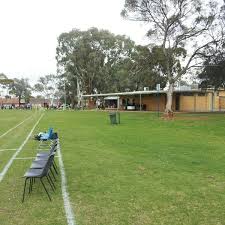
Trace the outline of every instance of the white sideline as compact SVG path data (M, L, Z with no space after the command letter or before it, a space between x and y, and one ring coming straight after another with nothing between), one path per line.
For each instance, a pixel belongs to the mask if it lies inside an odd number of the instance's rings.
M60 170L61 176L61 188L64 204L65 214L66 212L67 224L70 225L76 225L75 218L71 205L69 197L69 193L67 191L67 182L65 172L64 166L61 153L60 144L58 139L57 151L58 153L58 158Z
M18 149L0 149L0 152L9 151L16 151Z
M35 159L37 157L16 157L15 160L25 160L30 159L28 160L32 159ZM53 157L55 158L59 157L57 156Z
M39 118L38 120L33 127L28 135L24 141L14 154L8 162L0 174L0 182L2 181L8 170L12 164L14 160L23 148L24 146L27 142L31 136L36 126L37 126L44 114L42 114Z
M25 157L19 158L21 157L16 157L15 160L23 160L30 159L28 160L32 159L35 159L35 157Z
M32 117L32 114L31 116L27 118L23 121L18 124L12 128L11 128L3 134L1 135L0 136L1 139L3 137L13 130L24 123L24 122Z

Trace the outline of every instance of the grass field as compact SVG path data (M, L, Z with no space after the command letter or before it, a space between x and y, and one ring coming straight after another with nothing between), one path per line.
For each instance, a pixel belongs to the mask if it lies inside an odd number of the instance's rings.
M117 126L110 126L107 112L89 112L56 111L52 112L45 112L43 117L35 129L34 134L47 129L50 125L59 133L61 148L67 180L68 190L77 225L182 225L216 225L225 224L225 120L225 114L177 114L174 121L166 121L159 119L155 113L121 113L121 124ZM21 203L24 180L22 176L29 166L32 160L25 157L32 157L36 154L37 142L30 138L17 157L13 162L6 175L0 183L0 225L7 225L15 224L20 225L67 225L59 180L57 184L57 193L51 193L53 201L49 201L41 185L37 182L31 195L26 195L25 203ZM8 130L27 118L25 122L0 139L0 173L14 153L14 151L1 151L1 149L17 149L24 141L41 114L41 112L20 111L7 111L0 111L0 136Z

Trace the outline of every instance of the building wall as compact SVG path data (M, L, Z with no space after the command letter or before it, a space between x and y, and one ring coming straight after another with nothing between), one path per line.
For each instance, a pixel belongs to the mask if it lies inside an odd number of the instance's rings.
M185 96L181 95L180 98L180 107L179 111L194 111L194 100L193 96Z
M214 111L214 93L212 92L213 93L208 93L208 107L209 111Z
M195 93L191 96L186 96L182 94L179 97L179 110L177 110L177 111L190 112L203 112L212 111L212 94L210 93L206 93L204 97L202 94ZM166 95L164 94L159 97L156 95L143 95L141 99L141 101L142 105L146 105L146 110L149 111L157 111L158 109L158 100L159 102L159 109L160 111L164 111L166 106ZM130 99L130 103L133 99L135 103L136 104L140 104L140 95L139 97L125 96L121 96L121 99L120 104L122 103L122 99ZM176 111L176 95L175 93L173 96L172 110ZM224 110L225 108L225 95L224 97ZM119 108L124 109L122 106Z
M166 110L165 109L166 100L166 96L164 95L156 96L158 95L142 95L140 99L140 96L122 96L120 97L120 101L121 109L125 109L124 108L122 105L123 98L125 102L127 98L128 99L132 102L134 101L135 104L138 105L140 104L140 101L141 99L141 104L146 106L146 110L149 111L157 111L159 106L159 110L162 111Z
M211 110L209 108L209 106L208 95L204 96L198 96L196 93L195 98L196 98L195 109L196 112L200 112L204 111L203 112Z
M225 111L225 91L216 91L215 93L214 91L214 96L213 101L214 99L214 105L213 110L216 111Z
M214 92L210 90L211 91L209 91L205 93L204 92L198 93L174 93L173 98L172 108L174 111L189 112L202 112L221 111L225 111L225 90ZM157 111L158 109L158 101L159 103L159 108L160 112L165 110L166 102L166 94L161 94L158 98L157 94L153 95L148 94L150 95L141 95L141 104L146 106L146 110L149 111ZM140 95L132 96L128 95L130 96L120 96L120 109L123 110L125 109L123 103L128 99L136 105L140 105ZM89 101L89 108L94 108L95 106L94 100L90 101L90 98ZM176 105L179 105L179 110L176 110ZM179 104L175 104L177 100L179 100ZM138 108L135 110L139 110Z
M212 97L212 93L205 93L205 95L202 95L202 93L194 93L193 96L186 96L181 94L180 99L180 111L195 112L205 112L212 111L213 107Z
M220 90L216 92L219 94L217 95L225 97L225 91L224 90Z
M165 95L159 95L161 96L154 95L156 96L152 95L148 95L150 96L142 96L142 104L145 104L146 106L146 110L151 111L158 111L159 108L159 111L163 111L165 110L166 100Z

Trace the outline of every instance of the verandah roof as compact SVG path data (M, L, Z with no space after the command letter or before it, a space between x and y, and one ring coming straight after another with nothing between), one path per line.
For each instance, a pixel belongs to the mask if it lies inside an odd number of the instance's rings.
M145 95L158 94L158 93L162 94L166 94L168 92L164 90L157 91L155 90L151 90L153 91L139 91L127 92L111 93L105 93L93 94L87 95L83 95L81 96L85 98L88 97L105 97L110 96L108 97L115 96L119 96L136 95ZM197 89L194 89L190 90L175 90L174 93L199 93L212 92L212 90L205 90Z

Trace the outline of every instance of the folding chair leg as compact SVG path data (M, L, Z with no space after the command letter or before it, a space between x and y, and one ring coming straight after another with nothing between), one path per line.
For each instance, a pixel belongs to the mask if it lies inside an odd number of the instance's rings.
M34 178L31 178L31 193L33 189Z
M28 193L30 194L31 193L32 183L32 178L30 178L29 191Z
M47 194L50 201L52 201L50 196L42 180L42 178L40 178L40 180Z
M57 165L54 159L53 162L53 163L56 168L57 169L58 169Z
M25 179L24 188L22 200L22 204L24 201L25 193L26 187L26 183L28 178Z
M56 187L49 173L48 176L54 188L56 189Z
M50 171L55 181L57 181L55 176L51 168L50 167Z
M49 183L51 188L54 193L55 191L54 186L52 184L48 176L47 177L48 183Z
M54 164L54 161L52 165L54 170L57 175L58 175L57 167L55 163Z

